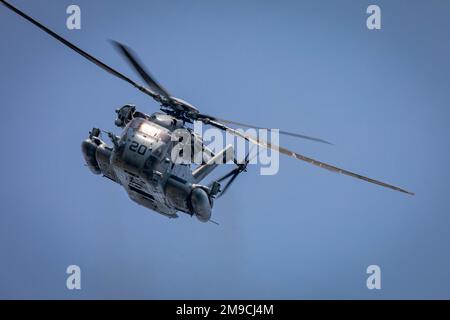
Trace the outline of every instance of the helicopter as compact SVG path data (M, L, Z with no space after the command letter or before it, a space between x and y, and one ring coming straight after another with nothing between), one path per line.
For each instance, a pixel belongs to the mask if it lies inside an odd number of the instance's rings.
M87 166L92 173L103 176L122 186L134 202L170 218L178 218L178 211L197 217L200 222L214 222L211 218L214 201L224 195L238 176L247 170L249 160L249 153L241 160L236 159L232 145L216 153L205 147L201 137L193 133L191 125L196 121L231 134L250 143L308 163L333 172L342 174L411 195L415 194L406 190L305 156L238 130L230 126L239 126L249 128L262 128L252 125L223 119L202 113L194 105L173 96L148 72L130 48L118 42L112 43L147 85L141 85L78 47L4 0L0 0L6 7L30 22L52 37L102 69L131 85L157 102L160 106L160 111L148 114L137 110L136 106L128 104L116 110L117 117L114 124L122 130L120 137L113 133L94 128L89 132L89 136L82 143L82 152ZM201 163L195 168L189 163L175 161L172 155L175 147L182 139L175 133L182 129L190 135L192 148L200 151L204 157ZM229 158L236 166L224 175L206 185L202 181L213 172L222 159L224 164ZM330 143L325 140L295 133L279 130L280 134L301 138L324 143ZM112 145L102 140L102 132L106 133ZM225 181L225 186L220 185Z

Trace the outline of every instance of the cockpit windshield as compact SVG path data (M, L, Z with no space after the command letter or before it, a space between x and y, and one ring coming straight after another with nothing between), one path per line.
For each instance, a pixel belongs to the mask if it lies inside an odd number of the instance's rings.
M163 140L161 141L166 142L170 141L170 136L166 131L166 130L158 125L143 119L136 119L131 123L130 127L134 129L139 133L143 135L144 137L149 138L156 140Z
M141 118L135 118L128 124L128 128L136 130L136 132L147 138L155 140L160 140L166 143L170 141L171 137L167 130L159 125L145 119Z
M138 128L138 131L146 136L154 138L158 138L161 132L161 129L157 127L150 123L146 122L142 122Z

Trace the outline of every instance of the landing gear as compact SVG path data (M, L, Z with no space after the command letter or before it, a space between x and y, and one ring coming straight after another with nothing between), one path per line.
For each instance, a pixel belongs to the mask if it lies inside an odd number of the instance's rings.
M244 160L244 163L238 163L236 160L235 163L237 167L232 170L223 176L213 182L210 186L211 190L216 189L215 194L216 195L218 194L217 198L223 196L237 177L237 176L243 172L247 172L247 168L249 161L250 163L249 157L250 151L246 156ZM229 179L222 190L220 190L220 182L226 180Z

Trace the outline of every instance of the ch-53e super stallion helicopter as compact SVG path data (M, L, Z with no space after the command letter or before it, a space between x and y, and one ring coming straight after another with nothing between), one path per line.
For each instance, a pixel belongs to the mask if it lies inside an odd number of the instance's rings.
M392 185L382 182L318 161L236 130L226 125L235 125L252 128L259 127L221 119L201 113L196 107L170 94L147 72L134 55L126 46L116 42L114 44L149 87L142 86L89 54L68 41L5 1L0 1L8 8L99 67L130 84L159 103L161 111L148 115L139 111L132 105L126 105L116 111L117 115L115 125L124 130L120 137L108 132L108 136L112 142L112 146L108 145L100 138L101 130L97 128L92 129L88 137L82 144L82 149L87 165L94 174L102 175L123 186L132 200L167 217L176 218L178 210L195 216L202 222L212 221L211 216L214 199L224 194L239 174L245 171L249 160L248 154L242 162L232 157L236 167L226 174L207 185L200 184L217 166L217 160L228 156L235 151L228 147L216 154L209 152L203 145L201 137L194 135L188 125L198 121L227 132L249 142L331 171L343 174L398 191L413 195L413 193ZM194 168L184 163L176 163L171 156L174 145L174 132L183 128L192 133L192 145L201 145L200 150L207 155L207 159L201 164ZM321 142L327 141L284 131L279 133ZM227 181L222 190L220 185L222 181Z

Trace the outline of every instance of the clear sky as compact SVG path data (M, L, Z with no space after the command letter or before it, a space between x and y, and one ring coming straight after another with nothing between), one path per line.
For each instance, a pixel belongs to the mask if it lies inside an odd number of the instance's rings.
M417 192L414 197L333 173L289 158L282 158L278 175L260 177L258 168L252 166L214 207L213 219L221 225L203 224L185 215L171 221L130 201L122 188L108 180L91 174L84 164L79 145L93 126L117 132L114 109L126 103L135 103L143 112L157 111L157 104L126 84L88 62L0 5L0 93L2 104L1 146L0 257L0 298L147 298L151 299L282 298L369 299L392 298L450 298L450 205L448 200L449 162L450 3L446 1L208 1L204 0L164 1L10 0L15 5L107 63L138 79L107 41L112 38L132 46L151 71L173 94L194 104L204 112L229 119L304 133L333 141L334 147L285 137L280 143L301 153ZM82 290L66 290L66 266L74 264L82 267ZM65 26L67 5L78 4L82 11L82 29L70 31ZM370 31L366 28L367 5L378 4L382 11L382 30ZM366 289L366 267L373 264L382 267L382 290Z

